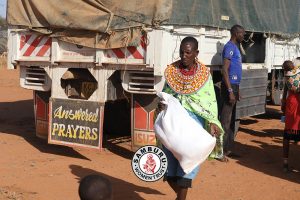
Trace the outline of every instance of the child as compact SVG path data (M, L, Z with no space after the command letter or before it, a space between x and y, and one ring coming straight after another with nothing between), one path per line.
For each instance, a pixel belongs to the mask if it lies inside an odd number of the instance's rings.
M93 175L89 175L85 177L80 181L79 190L79 195L81 200L112 200L112 189L111 184L109 180L99 175L95 175L97 174Z
M295 92L300 92L300 58L298 58L293 61L295 62L288 60L283 63L283 68L285 76L287 89L292 91Z

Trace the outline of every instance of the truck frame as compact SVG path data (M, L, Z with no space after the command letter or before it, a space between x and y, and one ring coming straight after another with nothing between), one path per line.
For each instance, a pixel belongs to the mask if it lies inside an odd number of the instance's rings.
M113 49L97 49L69 43L28 30L10 26L8 33L8 69L19 67L20 71L20 86L33 91L36 132L36 136L43 138L48 138L49 143L74 146L81 146L101 149L103 140L103 126L105 103L123 99L130 101L131 111L131 135L133 148L149 144L156 144L155 135L153 131L153 117L157 102L156 93L162 89L164 82L163 74L166 66L179 59L179 48L181 40L186 36L193 36L199 41L199 60L209 67L213 76L217 97L219 98L219 84L221 80L222 54L223 47L230 38L229 30L205 26L192 27L188 26L162 26L156 29L146 29L137 46L131 46ZM243 78L240 86L242 99L237 105L235 118L236 122L233 126L238 130L239 120L244 117L256 115L264 113L267 98L271 99L273 103L278 104L283 89L281 64L286 60L300 56L299 48L300 44L300 37L290 38L284 38L279 35L248 31L242 46L243 62ZM91 120L94 115L95 121Z
M267 100L279 105L283 86L283 73L280 65L286 60L291 60L300 56L300 38L298 22L299 16L299 0L290 0L283 5L281 0L247 1L233 0L226 4L220 0L209 1L201 0L163 0L143 1L129 0L125 1L115 0L90 0L86 1L68 0L63 1L57 0L46 1L38 0L26 0L22 1L8 0L7 5L8 39L8 69L20 68L20 86L33 91L36 135L42 138L47 138L49 143L100 149L104 140L103 132L131 132L132 148L156 143L153 127L153 117L157 102L156 93L162 90L164 83L164 71L167 65L179 59L179 49L181 40L187 36L194 36L199 43L199 60L211 69L217 98L220 99L220 83L222 79L222 51L224 46L230 39L230 27L238 23L246 28L245 40L241 44L243 76L240 86L242 99L237 104L232 126L237 132L240 118L264 113Z

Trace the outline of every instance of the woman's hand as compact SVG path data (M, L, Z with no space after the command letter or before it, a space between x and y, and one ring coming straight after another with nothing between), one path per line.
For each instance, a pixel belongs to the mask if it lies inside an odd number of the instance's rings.
M166 106L165 104L164 104L160 101L159 100L157 107L157 109L158 113L159 113L164 110L165 110Z
M220 135L220 130L219 128L216 124L212 123L211 123L209 124L210 128L210 134L215 137Z
M235 104L236 102L236 98L234 94L232 93L234 92L230 92L229 95L229 103L231 104Z

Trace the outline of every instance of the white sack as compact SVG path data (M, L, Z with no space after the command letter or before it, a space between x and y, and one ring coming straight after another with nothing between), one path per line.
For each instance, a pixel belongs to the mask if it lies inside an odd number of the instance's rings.
M214 148L216 143L216 138L210 135L196 120L192 118L186 110L175 97L163 92L156 94L161 98L163 103L166 104L166 109L164 110L158 115L154 125L154 130L158 139L162 142L163 145L171 151L180 164L185 173L191 172L194 168L200 164L205 161Z

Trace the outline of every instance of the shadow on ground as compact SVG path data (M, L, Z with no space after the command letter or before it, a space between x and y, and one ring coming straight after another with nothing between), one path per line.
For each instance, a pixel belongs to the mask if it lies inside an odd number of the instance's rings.
M234 158L237 162L239 164L263 173L267 175L276 177L300 184L300 146L295 144L296 143L291 142L290 149L289 163L291 169L290 173L283 172L282 159L282 150L283 130L275 127L273 128L269 128L273 126L269 124L267 129L256 128L252 128L256 126L247 126L257 123L261 119L267 120L267 123L271 123L275 120L280 120L282 113L278 109L268 106L265 114L260 115L241 120L241 126L238 134L245 134L250 135L249 139L243 141L243 143L239 142L235 142L235 151L241 156Z
M254 116L251 118L258 119L267 119L272 120L276 119L280 120L281 116L282 116L282 112L274 107L268 106L266 108L266 113L264 114Z
M0 132L6 134L11 134L19 136L25 139L29 143L41 152L72 157L89 160L88 158L79 153L71 147L62 146L58 145L48 144L47 141L39 138L35 135L35 124L34 117L33 100L21 100L23 101L9 102L0 102ZM110 114L106 116L108 116L106 121L105 130L103 141L103 147L118 155L128 159L132 159L133 153L128 147L124 147L123 143L130 144L131 140L130 133L130 108L129 110L129 119L123 114L115 118ZM113 109L121 109L120 106ZM113 127L110 129L107 127Z
M90 160L70 147L48 144L47 141L36 137L35 132L35 126L33 106L33 100L21 100L23 101L9 102L0 102L0 132L3 134L11 134L19 136L23 138L30 144L41 152L51 154L53 154L76 158Z
M277 144L273 143L269 143L263 142L259 139L255 140L251 141L257 144L257 146L250 145L237 142L235 144L236 151L240 156L232 159L237 160L237 163L244 166L263 173L267 175L276 177L300 184L300 161L299 157L300 153L300 147L294 144L291 144L290 149L290 157L289 161L291 172L287 173L283 172L282 163L282 147Z
M78 177L77 178L78 182L84 177L91 174L98 174L107 178L111 181L113 189L113 193L114 199L133 200L145 200L136 192L141 192L146 194L150 194L165 195L159 191L148 187L144 187L133 184L128 182L124 180L119 179L112 176L109 176L100 172L87 168L82 167L77 165L70 165L71 173ZM158 198L161 199L163 198Z

